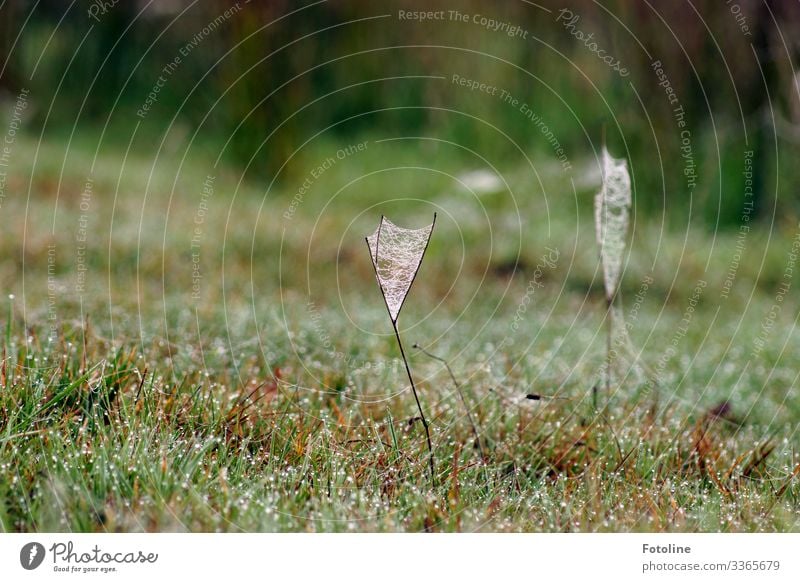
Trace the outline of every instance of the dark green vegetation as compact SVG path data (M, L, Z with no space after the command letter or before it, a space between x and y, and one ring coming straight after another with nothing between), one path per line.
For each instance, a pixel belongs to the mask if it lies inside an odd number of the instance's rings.
M295 151L319 132L337 142L351 143L377 128L382 136L423 135L450 140L477 151L505 169L520 162L517 143L527 152L552 157L559 146L573 165L596 152L603 130L612 151L631 160L639 211L662 215L679 227L696 220L709 230L737 227L741 220L744 152L754 151L756 212L768 225L774 215L799 211L794 185L799 179L797 133L791 124L800 122L800 98L795 90L793 40L800 35L800 8L793 2L748 3L711 0L655 6L644 2L579 0L570 3L544 2L470 0L461 2L397 0L376 4L359 0L308 2L279 0L246 4L221 1L155 3L161 9L143 10L134 2L121 2L93 18L88 15L89 1L68 11L59 3L41 3L35 10L20 0L7 0L1 10L0 55L9 57L0 84L12 96L26 87L38 102L30 124L65 135L103 132L102 145L149 150L155 143L166 153L187 149L190 156L211 151L251 178L267 184L274 178L292 189L305 170ZM696 189L686 186L683 130L688 131L691 161L698 180ZM498 90L493 94L453 82L453 74ZM624 65L626 77L597 57L598 50ZM438 12L442 18L422 21L399 13ZM544 129L526 118L523 104L543 123ZM677 108L682 108L685 126L678 127Z

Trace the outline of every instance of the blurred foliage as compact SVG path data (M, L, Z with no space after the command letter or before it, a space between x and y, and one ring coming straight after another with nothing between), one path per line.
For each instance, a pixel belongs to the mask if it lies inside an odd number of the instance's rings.
M711 228L737 225L742 212L744 151L754 149L756 211L764 220L797 215L800 203L790 187L800 176L797 164L800 106L793 67L800 45L800 4L751 0L660 3L574 0L565 6L580 19L574 28L593 34L598 46L623 62L631 74L623 79L557 21L562 3L470 0L456 6L470 21L407 22L398 18L398 10L453 10L455 5L439 0L292 2L241 2L164 0L156 2L120 2L98 13L98 3L10 0L3 4L0 49L5 62L0 87L10 98L23 87L30 88L35 110L33 132L103 132L102 139L126 147L135 127L134 146L171 154L186 147L205 149L244 169L246 178L283 183L296 179L298 162L321 133L347 143L364 134L387 136L422 135L456 141L477 151L499 167L524 165L516 144L542 159L555 157L543 135L514 108L493 97L453 84L453 73L506 90L540 114L564 148L577 173L580 163L596 155L602 134L616 155L629 157L634 174L637 208L664 210L677 222L701 220ZM685 111L700 185L691 192L686 186L679 128L651 63L659 60ZM527 37L513 37L472 21L474 14L521 26ZM180 62L168 75L149 112L138 116L165 67L184 52Z

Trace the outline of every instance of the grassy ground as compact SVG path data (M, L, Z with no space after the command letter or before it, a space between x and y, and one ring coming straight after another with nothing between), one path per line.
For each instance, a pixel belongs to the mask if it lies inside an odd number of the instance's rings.
M798 224L789 218L749 233L741 260L735 261L737 232L712 234L680 217L638 216L625 276L624 312L630 325L631 347L617 361L609 388L604 387L605 317L591 223L592 180L572 185L553 164L541 164L539 186L524 167L506 173L512 193L474 195L445 174L411 168L435 152L443 169L456 175L477 165L431 147L376 143L325 170L286 216L297 187L341 145L323 145L297 162L292 180L281 191L237 182L233 174L205 159L180 165L173 160L105 154L93 160L93 146L19 141L2 208L0 283L7 294L0 385L0 524L5 531L792 531L800 529L797 370L796 293L780 294ZM382 211L401 224L422 226L436 208L441 216L425 264L400 321L427 417L431 419L436 464L435 485L429 479L424 435L363 243ZM450 363L480 436L479 448L457 388L441 363L410 347L417 342ZM732 268L735 274L731 293L723 292ZM397 195L421 200L386 202Z

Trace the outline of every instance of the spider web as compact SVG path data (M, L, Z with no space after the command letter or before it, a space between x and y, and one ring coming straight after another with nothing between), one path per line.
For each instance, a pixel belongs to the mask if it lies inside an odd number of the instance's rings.
M625 159L614 159L603 146L602 155L602 183L601 188L595 197L595 221L597 241L600 248L606 298L610 302L608 315L611 319L613 361L607 364L627 367L626 376L629 371L639 380L652 374L640 359L629 335L624 312L618 302L614 302L620 281L632 200L630 177Z
M433 224L420 229L408 229L397 226L384 217L375 231L366 238L378 282L385 300L392 321L396 322L400 311L417 273L429 241L435 221L435 214Z
M613 158L604 146L602 153L602 185L594 200L596 235L602 263L606 297L609 301L614 297L620 279L627 232L629 224L629 211L632 203L631 190L631 183L626 160Z

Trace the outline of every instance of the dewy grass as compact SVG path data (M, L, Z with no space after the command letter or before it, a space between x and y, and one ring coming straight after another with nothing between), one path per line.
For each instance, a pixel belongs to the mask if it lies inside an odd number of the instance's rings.
M424 428L429 454L429 463L431 484L435 487L435 461L429 425L423 410L403 346L397 325L397 321L401 309L418 273L432 234L436 219L435 212L431 226L420 229L407 229L396 226L383 216L375 232L366 238L376 278L386 305L412 390L420 415L420 420Z
M121 215L111 204L99 205L92 218L99 231L113 222L113 235L87 246L88 263L108 276L90 278L81 302L71 292L73 280L67 268L54 274L59 286L57 336L49 343L47 248L51 237L68 264L81 209L66 205L52 216L59 169L36 170L30 197L7 197L4 211L55 226L47 238L24 238L14 224L0 232L0 246L9 257L25 257L24 278L12 259L0 271L0 289L17 297L2 318L6 352L0 371L0 531L188 531L518 531L763 532L800 530L800 401L796 396L800 334L794 324L800 298L788 294L763 349L749 367L741 366L775 300L772 281L780 280L796 230L779 228L760 238L752 232L747 251L768 260L742 262L729 303L700 302L676 352L658 368L661 390L645 391L633 378L621 390L632 397L612 399L600 415L585 415L586 379L597 374L594 302L583 303L598 265L596 253L578 253L569 269L551 272L526 320L537 331L533 347L522 334L504 345L526 279L483 273L494 258L481 254L486 225L461 219L458 225L469 248L457 288L431 317L415 322L415 336L428 339L450 363L472 408L489 459L484 465L464 453L474 440L456 390L442 389L411 368L434 439L437 487L432 494L427 477L428 454L418 422L409 427L411 399L387 398L386 385L406 388L408 380L392 345L364 335L348 316L354 313L371 327L385 322L386 308L379 299L365 303L372 266L360 258L364 243L356 237L343 240L341 261L329 261L331 247L361 210L397 185L389 174L379 174L363 199L343 201L314 232L326 246L312 249L314 281L334 289L315 306L336 349L353 355L354 364L332 356L309 320L302 290L312 219L328 198L310 196L279 246L285 197L263 199L255 188L236 198L237 229L226 229L227 212L209 213L203 245L226 253L203 253L207 301L190 304L184 257L197 201L191 189L155 188L145 206L137 192L141 172L125 173ZM702 231L675 234L644 216L637 223L637 251L620 283L633 296L636 278L652 274L651 289L636 314L637 350L652 361L668 350L696 281L680 276L669 289L675 270L703 271L709 256L684 253L687 243L699 251L709 245ZM565 249L593 241L592 229L575 229L572 200L551 199L553 236L531 228L521 253L529 265L553 238ZM440 244L431 243L422 275L430 294L444 297L453 281ZM518 198L519 208L497 201L496 215L544 213L539 197ZM707 288L722 288L727 266L725 253L711 255ZM64 187L80 192L85 178L80 164L65 167ZM356 277L343 286L340 306L334 282L343 268ZM187 185L203 183L205 167L180 174ZM36 143L19 142L21 160L35 160ZM555 173L544 179L548 191L570 186ZM103 149L97 167L111 167L117 160ZM352 177L329 175L328 187L337 188ZM253 296L231 282L254 279ZM580 221L591 220L591 206L579 205ZM15 182L27 183L28 175L14 167ZM731 249L734 235L716 233ZM286 266L277 285L278 255ZM92 327L84 329L84 313L92 313ZM648 259L658 252L659 261L650 272ZM467 303L477 287L482 300ZM165 172L158 180L168 186L173 182Z

